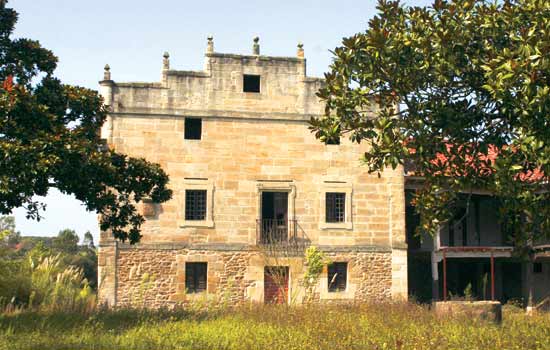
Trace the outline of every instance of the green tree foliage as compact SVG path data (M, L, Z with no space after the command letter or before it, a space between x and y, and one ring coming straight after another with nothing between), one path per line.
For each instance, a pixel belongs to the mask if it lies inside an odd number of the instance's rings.
M53 248L58 251L66 253L73 254L78 250L78 246L79 238L75 231L70 229L64 229L59 232L57 237L54 238L53 243Z
M94 249L95 247L93 237L90 231L87 231L84 235L83 241L83 245L91 249Z
M501 201L501 215L515 246L527 247L537 238L548 235L550 228L550 193L548 185L550 170L550 2L538 0L477 1L467 0L435 1L431 7L406 7L395 1L379 0L378 13L370 22L366 31L344 39L342 46L334 49L334 60L326 77L326 85L318 94L326 103L326 116L311 121L312 129L322 141L347 133L354 142L366 142L370 147L363 158L370 172L381 172L387 167L411 165L415 174L424 177L424 185L415 194L416 209L421 215L420 230L434 234L440 224L451 218L453 205L459 193L481 188L491 191Z
M3 242L4 243L10 246L13 246L19 243L21 238L20 232L15 230L15 218L12 216L0 216L0 232L5 232L5 236Z
M40 219L40 212L45 206L32 196L45 196L50 188L55 187L63 193L74 195L77 199L85 203L87 209L101 214L101 230L110 230L115 238L132 243L138 242L140 238L140 227L145 219L138 212L134 204L147 197L156 202L165 202L171 198L171 190L167 189L168 177L158 164L149 163L144 159L132 158L105 148L99 134L100 127L105 121L107 110L96 91L63 84L53 75L58 60L52 52L41 47L38 41L27 39L16 39L10 38L19 14L5 6L5 1L0 1L0 214L9 214L13 208L25 206L29 218Z

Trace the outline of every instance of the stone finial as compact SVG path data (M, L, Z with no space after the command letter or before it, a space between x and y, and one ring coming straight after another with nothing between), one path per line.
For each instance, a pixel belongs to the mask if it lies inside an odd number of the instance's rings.
M303 43L299 42L297 46L297 57L300 58L304 58L304 52L303 45L304 47Z
M211 35L210 34L207 38L207 53L213 53L214 51L214 47L213 36Z
M107 63L104 68L104 80L111 80L111 76L110 67Z
M164 52L163 57L163 70L169 70L170 68L170 64L169 57L170 57L168 52Z
M253 43L254 41L253 48L253 55L259 55L260 53L259 37L257 36L253 38Z

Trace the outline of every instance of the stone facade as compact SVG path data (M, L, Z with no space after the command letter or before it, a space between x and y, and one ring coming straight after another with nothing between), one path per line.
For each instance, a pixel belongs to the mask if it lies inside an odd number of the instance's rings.
M111 305L130 305L137 300L151 307L190 301L197 298L213 298L225 293L230 302L263 301L264 267L276 263L290 267L290 301L303 301L300 289L301 277L305 271L303 256L270 259L261 248L264 192L285 193L285 228L304 244L317 246L335 260L348 262L348 278L346 291L328 292L327 271L322 274L317 296L322 300L338 299L353 300L407 298L404 180L402 168L385 170L380 177L369 173L359 160L367 148L343 138L339 145L324 145L308 129L308 119L323 113L324 107L315 94L323 83L322 79L307 77L303 48L299 46L296 58L214 53L213 41L209 39L203 72L170 70L169 56L165 54L160 83L120 83L112 81L110 71L106 70L105 79L100 82L101 92L112 111L101 132L109 145L118 151L159 163L170 176L170 186L174 192L173 199L163 204L143 203L141 209L146 218L140 244L134 247L114 242L105 231L101 234L99 257L100 300ZM207 291L198 295L185 293L185 261L208 262ZM189 221L185 216L186 190L206 190L206 212L203 221ZM326 193L345 193L345 216L341 222L326 222ZM201 140L185 139L185 118L201 118ZM243 92L243 75L260 76L260 92ZM257 41L253 53L260 53Z

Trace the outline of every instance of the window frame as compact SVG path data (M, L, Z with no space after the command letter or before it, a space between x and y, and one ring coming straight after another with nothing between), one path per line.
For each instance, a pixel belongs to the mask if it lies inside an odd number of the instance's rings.
M341 181L333 181L327 180L322 183L320 191L319 206L319 229L324 230L334 229L345 230L353 230L352 211L352 200L353 188L351 182ZM326 193L345 193L345 197L344 222L327 222L326 213Z
M349 266L348 262L341 261L337 261L327 265L327 289L328 293L345 293L348 288L348 270ZM344 288L340 290L338 281L340 279L342 278L342 274L338 275L342 270L337 268L343 266L341 265L345 265L345 269L343 269L344 273L343 280ZM334 277L335 273L338 280L334 282L336 283L331 283L331 281ZM333 269L333 271L330 270ZM332 276L331 274L332 271Z
M208 262L201 262L189 261L185 263L185 294L194 294L207 293L208 287ZM189 283L189 273L191 273L191 269L193 274L192 278L194 286L194 288L189 288L188 281ZM202 288L200 287L201 281L200 282L201 277L199 274L202 272L204 273L204 287ZM199 267L204 269L204 271L199 271Z
M202 134L203 128L202 126L203 122L203 118L197 117L185 117L184 120L184 139L187 140L194 141L198 141L202 140ZM198 120L199 122L199 133L198 138L194 137L188 137L188 132L190 133L188 126L188 123L191 123L191 121L196 121Z
M181 190L179 193L179 219L178 225L183 228L188 227L199 227L214 228L213 209L214 186L211 180L205 179L185 179ZM190 220L186 219L186 190L206 190L206 214L204 220Z

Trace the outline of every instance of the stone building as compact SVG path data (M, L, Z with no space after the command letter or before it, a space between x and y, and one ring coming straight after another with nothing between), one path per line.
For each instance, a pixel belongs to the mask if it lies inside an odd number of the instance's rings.
M303 47L299 44L296 57L276 57L260 55L258 39L254 40L251 56L214 52L213 40L209 37L203 71L171 70L168 53L164 57L160 83L122 83L113 81L108 66L99 87L111 112L102 130L102 137L117 151L159 163L169 175L174 198L164 204L144 203L140 208L147 219L142 228L143 239L135 246L114 241L105 231L101 235L99 249L99 296L101 301L116 306L130 305L135 302L154 307L203 299L224 298L233 303L245 301L264 302L282 301L299 303L304 300L303 275L306 269L304 255L288 250L313 245L325 252L332 262L322 273L315 295L318 300L384 300L407 297L407 262L405 238L405 221L404 178L402 169L384 171L380 176L369 174L360 161L365 145L352 144L348 139L334 140L324 145L307 129L310 118L324 113L324 107L315 95L324 80L307 76ZM283 283L274 283L275 275L283 276Z

